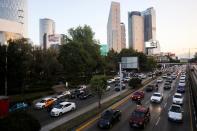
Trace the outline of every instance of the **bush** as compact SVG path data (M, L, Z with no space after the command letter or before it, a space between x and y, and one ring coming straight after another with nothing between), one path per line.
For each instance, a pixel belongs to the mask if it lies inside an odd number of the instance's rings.
M15 112L13 113L12 113L7 117L3 119L0 120L0 127L1 131L39 131L41 128L41 126L39 122L34 117L29 114L28 114L25 112Z
M138 78L133 78L129 80L129 86L135 88L141 86L142 80Z

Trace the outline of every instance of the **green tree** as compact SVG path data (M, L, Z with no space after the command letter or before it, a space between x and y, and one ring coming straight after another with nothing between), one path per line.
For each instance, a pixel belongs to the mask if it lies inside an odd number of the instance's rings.
M97 76L93 76L90 82L90 86L92 90L98 97L98 106L100 109L101 105L101 99L106 90L107 84L107 80L105 76L101 75L95 75Z
M133 88L137 88L137 87L141 86L142 80L138 78L133 78L129 80L129 86Z

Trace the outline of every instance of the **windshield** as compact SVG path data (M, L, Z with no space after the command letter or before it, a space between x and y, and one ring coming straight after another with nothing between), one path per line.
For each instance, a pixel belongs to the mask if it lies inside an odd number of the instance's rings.
M103 113L101 117L101 118L105 119L109 119L113 116L113 112L111 111L107 111Z
M158 94L153 94L153 96L161 97L160 96L162 95Z
M175 95L174 98L183 98L179 95Z
M170 111L180 113L181 112L181 108L177 106L172 106L170 110Z
M45 103L47 101L45 100L41 100L40 103Z
M144 117L145 113L143 112L138 111L134 111L132 114L132 117L136 117L139 118Z
M61 109L63 106L64 105L58 104L54 106L54 108Z

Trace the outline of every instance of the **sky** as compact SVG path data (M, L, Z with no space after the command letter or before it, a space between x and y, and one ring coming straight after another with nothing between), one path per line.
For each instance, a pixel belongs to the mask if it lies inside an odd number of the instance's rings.
M128 36L128 11L143 11L150 7L154 7L156 11L156 38L160 43L161 47L161 51L166 52L172 52L176 53L180 57L189 57L189 49L192 55L193 52L197 52L197 0L113 0L120 3L121 15L121 22L125 23L126 29L126 35ZM68 29L75 27L86 24L92 27L92 28L95 33L95 38L100 41L101 44L107 44L107 22L110 8L111 0L28 0L28 34L29 36L35 44L39 44L39 18L49 18L54 20L56 24L56 34L66 34ZM128 45L128 38L127 39L126 42Z

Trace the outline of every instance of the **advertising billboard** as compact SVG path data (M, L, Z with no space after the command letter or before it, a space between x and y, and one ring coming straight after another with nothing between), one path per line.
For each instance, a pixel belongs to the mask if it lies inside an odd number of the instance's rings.
M122 57L121 59L122 69L138 69L139 68L138 57Z
M147 48L157 48L157 45L158 41L147 41L149 42L145 42L146 49Z
M62 43L61 42L61 35L57 34L52 34L54 35L48 35L48 41L49 45L58 44Z

